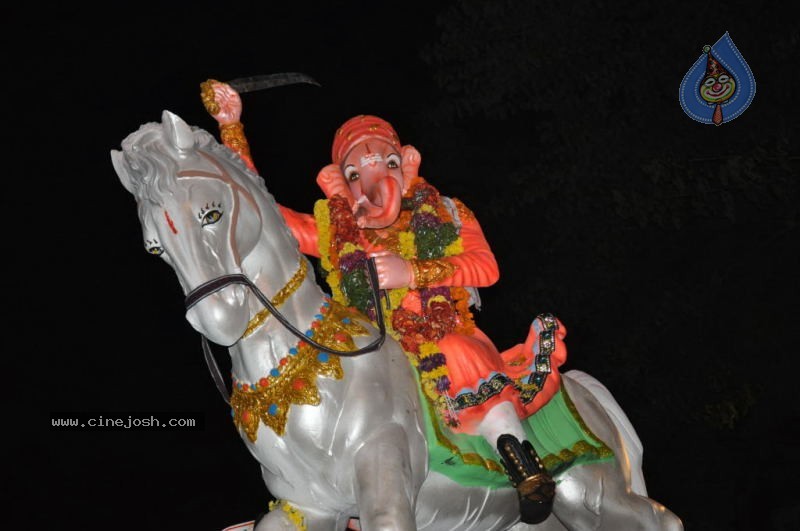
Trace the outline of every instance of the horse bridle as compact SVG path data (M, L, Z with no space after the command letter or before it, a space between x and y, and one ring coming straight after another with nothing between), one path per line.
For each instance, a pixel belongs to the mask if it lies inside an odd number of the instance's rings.
M223 275L202 284L188 293L185 299L185 304L187 311L206 297L232 284L240 284L249 288L272 315L291 333L314 348L334 355L350 357L365 354L379 349L386 340L386 328L380 299L378 275L374 260L370 257L367 261L368 276L371 288L372 299L375 309L379 336L366 346L352 351L344 351L331 348L311 339L289 322L287 318L279 312L275 304L244 274L233 274ZM229 393L207 338L201 334L202 346L205 359L215 383L224 400L229 403Z

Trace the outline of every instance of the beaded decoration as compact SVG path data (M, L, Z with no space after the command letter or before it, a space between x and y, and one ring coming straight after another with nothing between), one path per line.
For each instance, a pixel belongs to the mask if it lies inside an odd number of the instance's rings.
M233 392L230 401L234 424L244 431L250 441L255 443L259 426L262 422L280 436L284 433L289 412L292 405L317 405L321 402L316 378L321 377L341 379L343 375L339 356L319 351L303 340L290 350L269 373L255 382L244 382L234 378ZM352 350L356 347L352 337L367 335L367 329L356 321L357 312L327 298L304 335L326 346L340 350Z

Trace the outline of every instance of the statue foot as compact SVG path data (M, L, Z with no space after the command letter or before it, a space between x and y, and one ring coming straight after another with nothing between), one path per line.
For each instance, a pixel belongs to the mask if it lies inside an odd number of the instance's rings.
M542 523L552 512L553 499L555 494L555 482L545 469L530 442L526 440L521 443L514 435L504 434L498 438L497 447L510 480L517 490L520 497L520 513L522 522L530 524Z

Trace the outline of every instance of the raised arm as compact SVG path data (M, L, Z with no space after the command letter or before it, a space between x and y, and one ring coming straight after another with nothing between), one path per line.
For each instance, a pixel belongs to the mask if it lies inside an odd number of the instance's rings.
M244 127L241 121L242 105L239 94L229 85L212 79L201 83L201 99L207 111L219 124L221 139L224 145L239 155L248 167L253 171L258 173L251 156L248 142L244 133Z
M220 129L220 136L224 145L238 154L252 171L258 173L251 156L248 142L244 133L244 127L241 121L242 105L240 96L229 84L210 79L201 84L201 98L206 109L213 118L218 122ZM281 213L294 237L298 240L300 251L305 254L319 257L316 225L313 215L300 213L278 204Z

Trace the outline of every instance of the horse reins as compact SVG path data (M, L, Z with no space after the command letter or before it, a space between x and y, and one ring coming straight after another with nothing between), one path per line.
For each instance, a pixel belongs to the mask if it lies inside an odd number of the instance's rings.
M326 346L308 337L301 331L291 324L287 318L279 312L275 304L244 274L235 274L223 275L198 286L189 293L184 300L187 311L206 297L232 284L242 284L249 288L272 315L288 330L294 335L314 348L331 354L348 357L362 355L376 350L382 346L386 338L386 327L378 288L379 284L377 270L371 257L367 262L368 276L371 288L372 299L375 309L379 336L366 346L352 351L341 351ZM215 383L225 402L229 404L229 393L207 338L201 334L202 345L204 357Z

